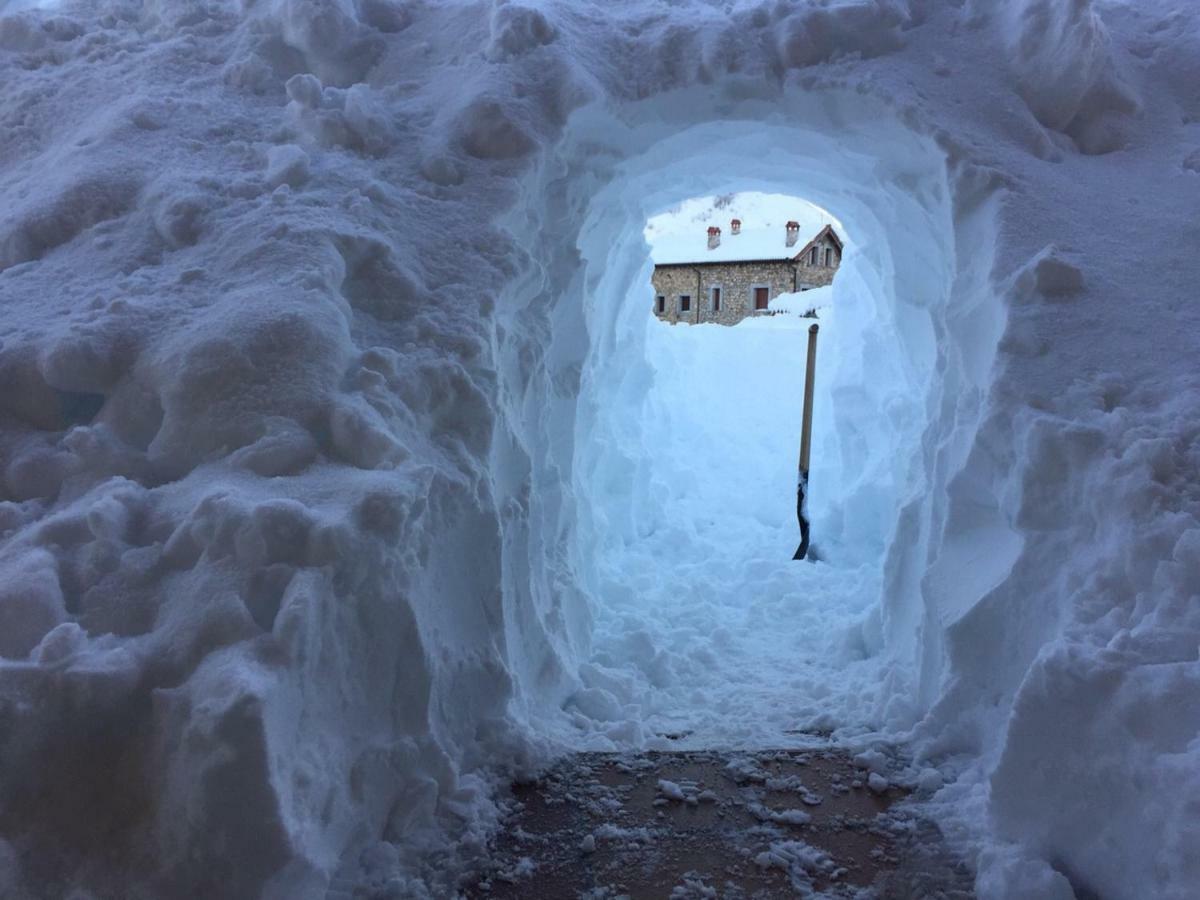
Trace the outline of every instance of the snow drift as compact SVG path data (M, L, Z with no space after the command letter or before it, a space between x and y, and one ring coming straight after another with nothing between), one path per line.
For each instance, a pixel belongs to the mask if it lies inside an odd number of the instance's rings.
M634 429L648 393L645 216L703 191L760 189L802 194L844 218L857 243L830 392L822 400L823 528L848 555L878 561L879 592L859 621L859 645L879 674L872 703L842 711L958 775L938 796L945 826L975 851L984 897L1184 898L1200 878L1194 847L1200 795L1200 518L1195 286L1196 131L1197 15L1169 4L860 2L682 5L281 0L261 4L108 1L0 7L0 310L0 893L319 897L333 877L360 879L393 896L444 895L493 824L495 786L579 737L571 699L596 684L589 661L616 550L657 514L646 446ZM872 409L871 441L855 425ZM640 741L636 727L604 740Z

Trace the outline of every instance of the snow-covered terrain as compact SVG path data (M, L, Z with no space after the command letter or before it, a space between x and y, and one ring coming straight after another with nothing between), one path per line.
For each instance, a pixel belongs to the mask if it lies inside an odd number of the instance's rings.
M948 835L972 856L981 898L1188 899L1200 878L1200 316L1193 301L1200 274L1200 9L1170 0L736 0L732 3L562 0L69 0L0 4L0 897L322 897L332 878L376 884L379 896L447 896L495 823L497 788L571 747L650 744L672 727L749 743L817 724L857 741L897 742L947 781L931 801ZM690 198L759 191L803 197L838 218L852 242L834 285L820 351L813 510L822 563L788 565L792 452L745 428L729 448L763 471L718 480L703 455L664 457L688 432L724 443L733 424L796 414L797 383L669 401L711 354L779 360L795 338L770 317L728 330L723 344L652 319L646 222Z

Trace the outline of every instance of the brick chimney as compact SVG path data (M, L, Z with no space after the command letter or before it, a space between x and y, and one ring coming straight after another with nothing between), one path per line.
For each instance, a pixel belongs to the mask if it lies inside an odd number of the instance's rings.
M799 223L795 220L786 222L786 247L793 247L797 242L799 234Z
M742 223L740 219L735 218L730 221L731 234L736 235L740 234L741 227Z
M708 237L708 249L714 249L719 246L721 237L721 228L714 226L710 226L707 231Z

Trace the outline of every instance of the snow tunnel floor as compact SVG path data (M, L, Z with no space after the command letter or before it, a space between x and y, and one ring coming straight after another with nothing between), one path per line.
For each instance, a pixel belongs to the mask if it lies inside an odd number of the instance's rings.
M709 898L842 897L870 896L892 900L938 897L961 900L974 897L971 872L948 851L936 827L922 816L907 792L853 762L844 752L823 745L800 751L763 751L751 753L683 752L637 754L581 754L562 761L536 782L515 786L504 828L496 839L486 868L464 891L467 897Z
M606 707L610 696L638 696L635 706L651 747L656 737L691 747L786 747L809 733L826 733L849 726L869 727L881 677L878 663L854 645L852 612L862 613L876 595L878 574L869 567L847 571L822 563L790 562L796 539L782 539L750 553L718 555L671 568L672 583L646 586L646 592L626 605L609 605L597 613L594 662L584 668L584 681L592 686L575 697L574 705L595 721L617 722L624 712ZM663 576L654 572L652 554L647 554L646 581ZM606 733L618 743L623 739L620 724ZM623 671L634 686L613 684Z

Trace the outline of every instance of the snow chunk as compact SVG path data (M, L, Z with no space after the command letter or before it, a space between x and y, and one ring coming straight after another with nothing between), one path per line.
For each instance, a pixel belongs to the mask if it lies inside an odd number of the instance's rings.
M103 333L92 331L74 331L62 334L42 349L38 359L38 369L48 385L61 391L80 393L93 393L110 389L122 374L131 367L136 358L140 341L134 332L118 328L109 328Z
M597 840L621 841L634 844L647 844L653 840L650 831L645 826L634 828L625 828L609 823L605 823L596 828L593 833Z
M101 222L121 216L132 207L141 188L141 181L126 172L103 172L86 175L76 175L64 184L44 186L23 204L10 207L0 220L0 271L23 262L39 259L50 251L70 241L83 231Z
M766 781L767 775L756 759L750 756L735 756L725 767L726 772L737 784L752 783L762 783Z
M54 558L49 552L36 550L10 560L0 568L0 656L12 659L23 659L58 625L66 619L66 612Z
M879 56L903 46L901 28L905 23L905 16L900 6L887 3L863 3L803 8L772 28L778 33L777 51L782 64L788 67L800 68L852 54L867 58Z
M291 101L289 109L298 130L323 147L345 148L368 157L384 156L394 143L396 136L391 117L373 90L365 84L355 84L348 88L323 87L320 80L310 75L297 75L288 80L286 87Z
M755 856L754 861L760 868L776 868L784 870L788 875L793 889L805 893L811 890L813 877L818 874L832 871L834 867L833 861L825 852L802 841L790 840L771 843L769 849Z
M853 759L854 764L862 768L870 770L871 772L884 773L888 771L890 767L888 759L885 754L876 749L871 749L858 754Z
M670 900L717 900L720 895L716 887L706 884L702 877L691 873L686 873L680 883L672 887Z
M285 85L286 93L291 100L303 108L312 109L317 109L321 105L323 87L320 80L315 76L309 73L302 73L290 77Z
M392 433L387 423L377 411L367 404L340 398L331 409L329 424L334 447L342 459L360 468L370 469L395 467L409 457L409 451Z
M1100 154L1120 149L1126 143L1127 119L1140 108L1136 95L1114 64L1108 35L1091 0L1081 0L1065 4L1050 0L1017 0L1004 6L1005 31L1022 94L1038 121L1048 127L1069 134L1083 153Z
M516 3L508 3L494 8L491 19L491 35L487 53L489 59L496 61L522 55L554 41L557 33L542 11Z
M443 153L429 153L421 163L421 174L432 183L443 186L454 186L462 183L464 179L463 169L450 157Z
M332 307L289 305L274 308L237 295L225 298L214 318L224 326L197 339L178 355L165 348L153 365L159 376L163 421L149 448L150 458L167 471L186 472L213 450L246 446L261 438L264 418L269 415L317 426L321 412L326 412L348 356L344 322ZM362 427L351 426L352 415L344 415L338 424L336 437L353 457L363 454L371 465L388 455L386 428L370 423L364 410ZM349 442L362 439L356 448Z
M681 802L685 800L687 796L682 788L678 783L664 779L659 779L657 783L658 791L668 799Z
M200 239L203 232L205 215L212 204L210 198L187 183L164 177L155 183L147 193L146 203L150 211L156 232L170 247L177 249L193 245Z
M87 633L75 622L63 622L46 634L32 654L33 661L41 665L53 665L69 658L83 651L87 644Z
M267 153L267 165L264 177L268 186L274 188L281 184L286 184L293 189L301 186L309 179L309 156L298 146L289 144L271 147Z
M768 821L797 827L810 823L812 818L810 814L803 810L794 808L782 810L773 810L760 804L752 804L747 807L750 812L762 821Z
M609 722L623 719L623 712L620 703L612 693L600 688L585 688L572 695L569 703L584 715L597 722Z
M467 153L476 158L495 160L508 160L517 158L532 152L536 145L534 141L516 121L509 108L493 101L481 101L469 107L462 115L460 121L461 144Z
M263 476L278 476L296 473L311 463L318 455L318 446L312 434L292 420L280 417L268 417L261 425L261 437L231 454L228 460L230 465L252 471Z
M300 53L307 68L328 85L347 86L363 80L382 52L383 42L374 29L358 18L358 4L320 0L279 0L271 9L284 43ZM370 13L363 18L386 24L395 31L403 27L403 13L390 11L391 4L376 0L366 6Z
M937 769L929 768L925 768L919 773L917 781L917 789L923 793L929 794L936 793L943 785L943 778L941 774Z

